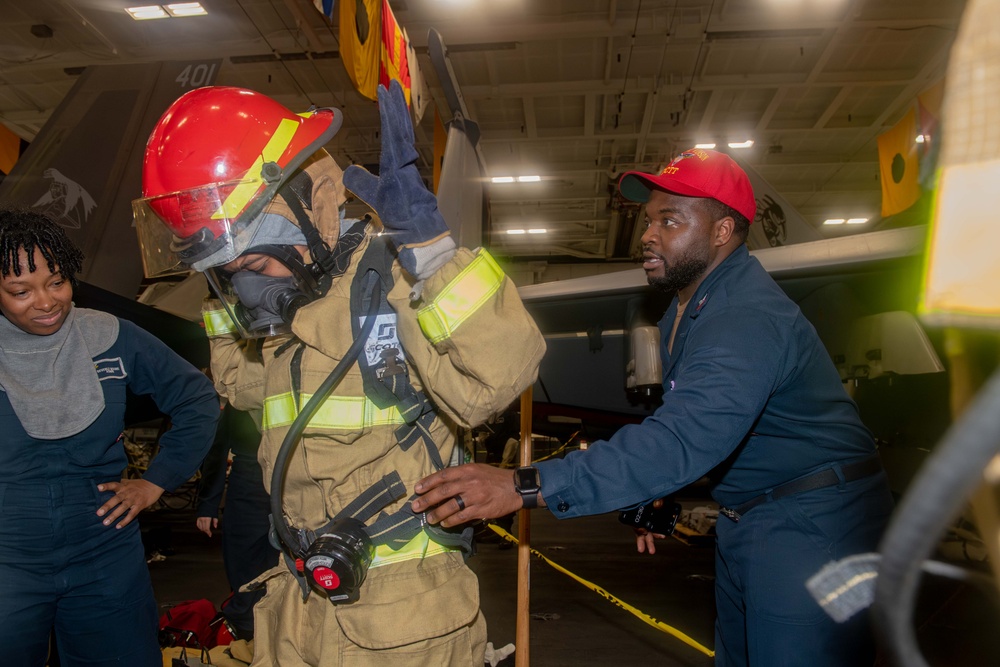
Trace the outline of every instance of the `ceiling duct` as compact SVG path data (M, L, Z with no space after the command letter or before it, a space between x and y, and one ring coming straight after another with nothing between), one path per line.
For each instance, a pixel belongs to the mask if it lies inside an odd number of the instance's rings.
M709 31L705 32L707 41L742 40L764 40L780 38L791 39L819 38L823 35L823 31L819 29L790 29L786 30L774 29L770 30L724 31Z

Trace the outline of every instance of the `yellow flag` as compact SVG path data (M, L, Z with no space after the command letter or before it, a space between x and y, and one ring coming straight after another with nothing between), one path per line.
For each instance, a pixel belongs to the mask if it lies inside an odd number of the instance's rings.
M912 108L894 127L877 138L882 192L881 216L885 217L898 213L912 206L920 196L919 175L919 165L916 140L916 113Z
M379 82L380 54L382 46L382 0L341 0L339 14L340 54L348 75L357 90L371 100L377 100L377 87Z

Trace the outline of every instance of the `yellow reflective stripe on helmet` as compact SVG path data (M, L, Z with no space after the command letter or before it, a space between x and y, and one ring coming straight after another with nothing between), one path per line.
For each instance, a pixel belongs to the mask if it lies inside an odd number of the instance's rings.
M418 321L425 336L431 343L437 343L450 337L465 320L500 289L505 275L492 257L485 250L481 250L475 259L453 280L442 290L432 302L418 311Z
M235 187L217 211L212 215L212 219L232 219L238 216L258 191L262 180L260 175L264 164L268 162L277 162L289 145L300 125L296 120L286 118L281 120L277 128L253 164L247 172L245 180Z
M404 422L396 407L381 409L365 397L331 396L326 399L309 422L309 427L318 428L360 430L368 427L384 425L398 425ZM283 394L265 398L262 421L262 430L290 425L299 413L292 393L288 392ZM300 394L301 405L307 404L311 394Z
M227 311L223 309L206 311L203 314L203 319L206 331L208 336L217 336L230 333L237 331L237 327Z
M425 531L421 530L414 538L399 550L394 550L385 544L376 547L375 555L369 568L373 568L414 559L421 559L444 553L460 550L456 547L448 547L433 541Z

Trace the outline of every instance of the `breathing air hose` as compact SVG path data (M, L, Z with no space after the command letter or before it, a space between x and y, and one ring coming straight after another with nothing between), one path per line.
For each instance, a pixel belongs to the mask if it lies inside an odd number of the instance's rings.
M270 502L272 518L276 532L281 542L291 550L297 559L303 556L302 548L293 535L285 519L281 503L288 460L303 431L316 412L343 377L346 372L362 352L363 347L375 323L382 294L380 281L376 280L372 289L370 305L360 332L340 361L301 410L289 428L275 459L270 488Z
M880 563L872 612L878 634L896 664L905 667L927 667L917 642L912 617L924 562L932 553L939 538L973 492L983 482L983 470L1000 448L1000 370L996 370L959 421L955 422L924 464L905 495L880 545Z

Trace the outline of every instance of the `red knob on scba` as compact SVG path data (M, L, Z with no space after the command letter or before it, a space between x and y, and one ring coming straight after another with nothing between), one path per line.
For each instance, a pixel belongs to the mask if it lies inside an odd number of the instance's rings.
M325 567L318 567L313 570L312 574L315 581L323 588L327 590L334 590L340 587L340 579L336 572L329 568Z

